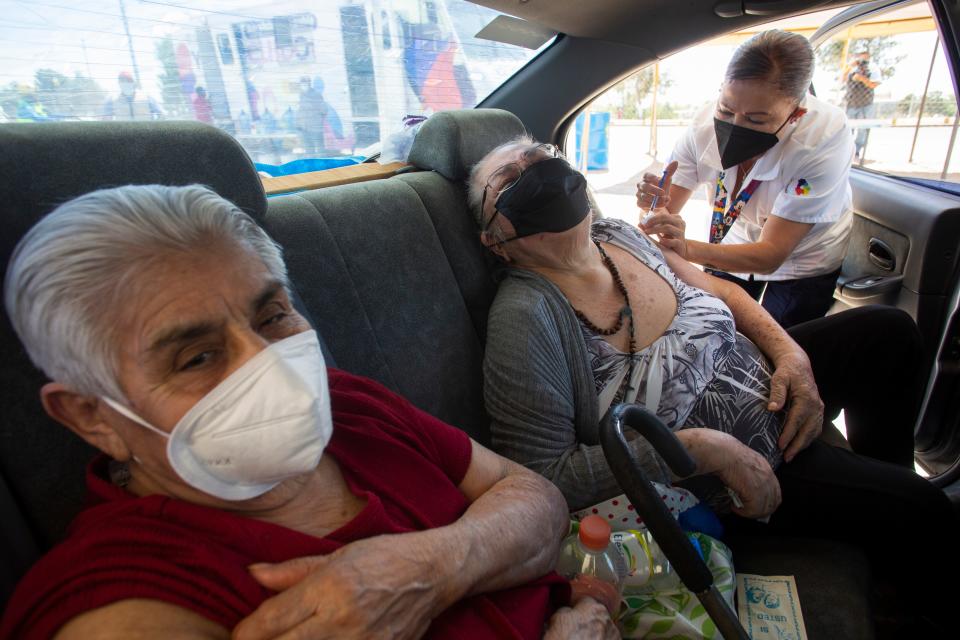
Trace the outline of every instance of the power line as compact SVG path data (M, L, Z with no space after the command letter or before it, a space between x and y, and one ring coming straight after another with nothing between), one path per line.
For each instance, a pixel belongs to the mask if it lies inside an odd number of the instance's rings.
M260 22L271 20L274 16L261 15L257 16L185 6L156 0L139 0L143 4L151 4L184 10L225 16ZM116 13L38 2L31 2L32 6L60 9L89 14L120 18L121 16ZM203 25L142 17L137 17L131 15L128 19L195 29L204 27ZM369 26L366 30L359 29L354 32L359 35L367 34L371 37L381 37L386 34L391 36L388 32L378 31ZM333 32L338 34L351 31L336 27L328 27L317 23L312 30ZM515 46L502 43L495 43L490 45L473 45L493 49L512 48ZM413 40L422 40L430 42L442 42L450 39L436 40L430 38L412 37ZM456 28L451 24L449 29L459 42L464 42L456 32ZM138 35L134 37L157 37ZM475 40L471 35L466 37ZM28 27L34 27L34 25L24 25ZM493 11L493 15L500 15Z

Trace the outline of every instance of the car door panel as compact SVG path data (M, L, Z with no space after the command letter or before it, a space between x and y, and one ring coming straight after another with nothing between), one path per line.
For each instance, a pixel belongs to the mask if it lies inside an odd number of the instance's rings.
M847 253L835 294L834 311L870 304L888 304L904 309L915 318L924 340L928 364L932 364L939 351L950 300L957 283L958 263L958 240L960 236L960 197L901 179L855 168L851 173L853 195L854 221ZM932 425L943 419L939 411L929 411L916 432L918 452L929 452L932 458L941 458L937 438L944 432Z

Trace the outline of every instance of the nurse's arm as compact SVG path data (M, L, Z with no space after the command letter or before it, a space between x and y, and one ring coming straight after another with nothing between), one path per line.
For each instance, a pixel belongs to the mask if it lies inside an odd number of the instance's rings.
M689 261L724 271L731 272L763 274L773 273L782 265L814 224L795 222L771 215L763 226L759 240L754 243L729 245L725 244L714 244L691 240L685 240L686 249L685 256ZM678 253L685 254L681 248Z

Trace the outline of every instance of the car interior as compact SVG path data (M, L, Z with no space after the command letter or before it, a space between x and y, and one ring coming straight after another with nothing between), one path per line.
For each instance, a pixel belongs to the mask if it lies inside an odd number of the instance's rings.
M5 268L15 244L34 223L61 202L95 189L126 184L206 184L250 214L283 248L297 305L319 332L328 364L378 381L482 443L489 444L488 420L482 402L482 365L487 313L495 293L491 259L477 240L477 229L467 208L465 182L471 166L494 147L526 132L539 140L562 144L577 115L600 93L639 68L715 36L792 15L853 3L816 0L668 0L584 2L565 0L480 0L476 2L558 34L551 44L474 109L437 112L422 125L403 169L390 177L268 197L251 159L233 137L214 127L196 122L77 122L0 124L0 214L7 230L0 238L0 262ZM898 306L915 317L926 343L931 374L916 437L917 456L933 473L931 479L960 503L960 286L960 194L955 186L910 180L857 168L851 171L855 216L854 230L835 295L834 311L875 302ZM63 536L67 525L82 505L84 468L94 451L45 415L38 398L45 376L34 368L4 315L0 329L0 398L6 415L0 426L0 508L4 522L0 597L4 602L29 566ZM738 572L796 576L808 638L892 638L891 612L878 609L874 580L863 552L849 545L822 539L729 539ZM944 0L930 1L954 80L960 72L960 6ZM856 5L859 16L897 3L879 0ZM714 91L716 77L682 78ZM843 445L843 437L825 425L826 438Z

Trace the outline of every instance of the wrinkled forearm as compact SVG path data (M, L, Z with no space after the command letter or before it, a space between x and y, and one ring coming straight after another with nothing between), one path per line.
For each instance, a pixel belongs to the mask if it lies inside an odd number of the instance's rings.
M773 318L762 307L737 285L732 283L724 283L725 290L724 301L733 313L737 329L758 346L774 365L785 355L795 355L802 352L801 348Z
M526 471L508 475L475 500L459 520L448 526L423 532L424 540L435 559L435 569L440 573L437 590L437 614L466 596L508 588L526 583L542 576L554 568L561 540L568 530L569 523L566 505L558 489L542 478Z

